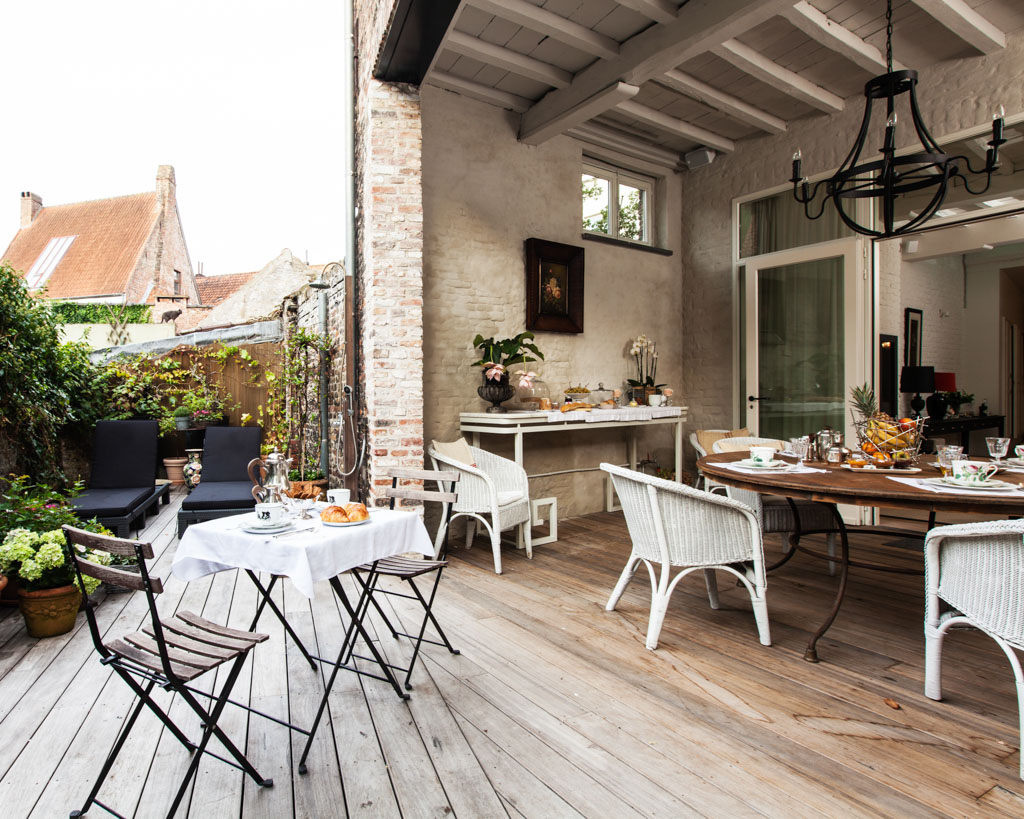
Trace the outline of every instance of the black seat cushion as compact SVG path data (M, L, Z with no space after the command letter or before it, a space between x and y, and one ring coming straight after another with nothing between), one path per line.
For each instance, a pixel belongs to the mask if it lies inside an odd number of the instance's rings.
M153 485L145 487L88 489L79 496L71 499L71 503L77 516L81 518L102 517L122 517L128 515L153 493Z
M261 427L230 427L210 426L205 432L202 462L202 485L212 482L224 482L249 481L247 468L250 461L260 456Z
M182 503L182 510L248 509L255 507L255 500L252 495L253 484L247 479L243 481L225 481L207 482L204 472L201 482Z
M92 468L89 484L91 489L100 489L147 486L152 490L157 474L157 457L158 423L154 420L126 420L120 421L104 420L97 423Z

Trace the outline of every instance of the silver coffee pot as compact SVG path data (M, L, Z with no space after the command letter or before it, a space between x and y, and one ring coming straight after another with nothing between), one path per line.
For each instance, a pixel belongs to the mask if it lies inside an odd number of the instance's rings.
M815 433L812 437L812 450L811 459L817 461L826 461L829 449L835 444L842 445L842 433L829 427L827 427Z
M282 502L286 498L291 486L288 474L293 460L276 451L268 455L263 459L256 458L249 462L247 469L248 474L254 485L252 489L252 495L259 502Z

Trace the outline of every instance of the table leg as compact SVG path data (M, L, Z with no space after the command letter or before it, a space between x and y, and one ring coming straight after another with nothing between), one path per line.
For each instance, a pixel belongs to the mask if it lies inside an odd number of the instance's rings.
M284 614L270 596L272 590L281 576L272 575L270 583L264 588L255 573L247 568L246 572L262 597L253 620L248 630L254 631L263 612L265 606L269 605L272 610L284 627L286 631L307 661L312 669L316 670L316 665L312 657L288 622Z
M831 509L838 526L841 540L841 553L839 583L835 600L832 609L824 622L810 639L805 650L804 659L809 662L817 663L819 660L816 649L816 643L832 625L838 613L844 598L849 571L849 545L847 529L837 506L833 504Z
M638 462L637 455L637 433L635 427L629 427L629 433L630 437L629 444L629 458L630 470L637 471Z
M514 436L514 457L515 463L521 467L523 466L524 449L523 444L523 434L521 431L517 431Z
M472 445L476 448L480 448L480 432L472 432Z
M675 426L675 478L677 483L682 483L683 455L683 424L681 419Z

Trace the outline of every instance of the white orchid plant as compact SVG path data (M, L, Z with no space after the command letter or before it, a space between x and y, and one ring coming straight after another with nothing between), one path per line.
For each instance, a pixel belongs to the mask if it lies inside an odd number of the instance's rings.
M649 387L657 389L666 385L656 383L657 364L659 355L656 348L656 343L644 335L640 335L632 340L629 354L633 357L636 374L636 378L626 379L629 385L636 388Z

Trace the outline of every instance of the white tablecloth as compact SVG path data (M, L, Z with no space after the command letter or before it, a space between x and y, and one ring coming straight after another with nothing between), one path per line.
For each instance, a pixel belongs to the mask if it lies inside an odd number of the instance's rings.
M975 497L979 495L991 497L995 496L1017 498L1024 496L1024 490L1017 489L1007 490L988 490L964 489L949 485L937 483L935 478L926 479L897 477L889 476L889 478L904 485L939 494L952 494Z
M433 556L434 547L420 516L414 512L374 508L368 523L343 528L323 526L318 517L310 521L296 520L297 533L291 530L278 536L245 533L240 527L255 522L255 513L227 517L192 525L186 531L179 544L172 566L175 577L188 581L219 571L236 568L287 576L302 593L312 599L316 582L326 580L356 566L389 556L410 552Z

